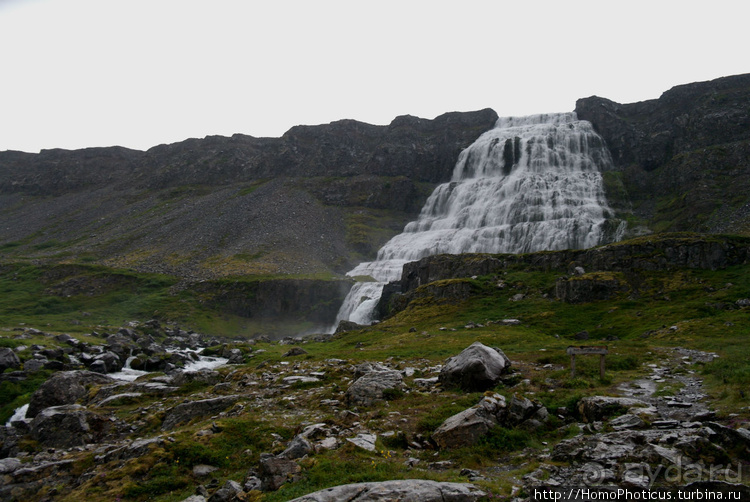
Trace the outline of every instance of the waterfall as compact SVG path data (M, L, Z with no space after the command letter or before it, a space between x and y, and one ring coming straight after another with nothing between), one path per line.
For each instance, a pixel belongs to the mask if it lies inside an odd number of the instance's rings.
M575 113L499 118L494 128L486 132L460 154L451 181L438 186L427 200L417 220L407 224L402 233L394 237L379 250L376 261L361 263L346 275L367 278L355 284L340 309L336 323L345 319L362 324L369 324L385 283L400 279L403 264L431 255L469 253L523 253L546 250L581 249L620 239L624 229L624 221L612 232L606 222L615 215L606 203L601 172L611 167L611 157L602 139L589 122L578 120Z

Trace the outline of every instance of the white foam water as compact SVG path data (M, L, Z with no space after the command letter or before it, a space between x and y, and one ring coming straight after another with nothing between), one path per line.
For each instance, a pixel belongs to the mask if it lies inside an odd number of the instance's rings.
M370 276L375 282L357 282L339 310L336 323L344 319L366 325L373 321L373 311L386 283L399 279L404 264L430 255L470 253L522 253L545 250L582 249L621 239L626 224L606 225L615 215L606 203L602 172L611 166L611 157L603 141L589 122L578 120L574 112L520 117L500 118L493 129L486 132L460 154L451 181L438 186L427 200L417 220L407 224L403 232L393 238L381 248L375 261L362 263L346 275L353 276ZM617 230L607 232L608 227Z

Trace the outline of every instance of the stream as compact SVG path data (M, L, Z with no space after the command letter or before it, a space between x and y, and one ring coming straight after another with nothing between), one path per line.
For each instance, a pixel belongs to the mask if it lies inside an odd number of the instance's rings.
M204 348L200 348L194 352L198 355L198 360L185 363L183 370L187 372L198 371L204 369L215 369L229 362L227 358L212 356L204 356L200 355ZM132 369L129 364L136 357L132 356L127 360L125 365L121 371L107 374L110 377L116 380L131 382L135 381L138 377L149 374L151 372ZM13 421L25 420L29 404L25 404L15 410L10 419L6 422L5 426L10 427Z

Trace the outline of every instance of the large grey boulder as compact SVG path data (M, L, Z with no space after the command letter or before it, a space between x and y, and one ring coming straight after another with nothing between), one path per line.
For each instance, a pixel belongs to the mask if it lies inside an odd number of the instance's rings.
M440 448L459 448L473 445L491 429L499 424L505 414L506 406L505 398L498 394L482 397L478 404L470 408L450 417L432 434L432 438Z
M4 372L7 369L16 369L20 368L21 363L18 357L15 353L11 348L4 347L0 349L0 373Z
M487 494L471 484L442 482L418 479L397 480L378 482L358 483L338 486L322 490L293 499L289 502L335 502L355 500L359 502L381 502L388 501L411 502L474 502Z
M87 410L84 406L73 404L45 408L31 421L30 432L32 437L44 446L59 448L67 448L75 446L82 446L96 441L108 425L109 421Z
M459 354L448 359L440 372L439 381L444 387L457 387L468 392L483 391L494 387L499 381L502 375L510 369L510 361L501 349L488 347L479 342L475 342Z
M176 406L165 416L161 429L165 431L170 430L177 426L188 422L194 418L201 417L207 417L218 413L224 410L229 406L235 403L240 397L236 395L227 396L189 402L180 404Z
M33 418L42 410L48 407L72 404L87 395L91 386L97 386L115 384L116 380L101 374L88 371L77 370L79 371L67 371L55 373L32 394L27 413L27 418Z
M533 430L543 426L548 418L547 409L539 402L514 394L508 406L504 396L496 393L492 394L487 393L475 406L450 417L433 432L432 438L440 448L460 448L474 445L494 427L498 426L515 427L521 427Z
M359 378L350 386L345 395L347 402L350 406L371 406L375 401L384 399L384 391L399 389L403 386L403 375L398 371L385 368L380 370L370 371Z

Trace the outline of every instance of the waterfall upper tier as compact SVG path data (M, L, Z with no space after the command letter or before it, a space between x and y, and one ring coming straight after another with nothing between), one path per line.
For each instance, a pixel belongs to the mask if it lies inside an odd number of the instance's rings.
M370 276L382 284L399 279L403 264L430 255L474 252L487 253L522 253L545 250L578 249L591 247L620 238L625 223L612 225L614 213L607 205L601 173L612 166L611 158L604 142L589 122L578 120L575 113L499 118L495 127L486 132L460 154L451 181L438 186L427 200L417 220L408 224L402 233L394 237L380 249L376 261L363 263L347 274L353 276ZM369 322L382 287L371 284L356 284L339 313L339 318L361 323Z

